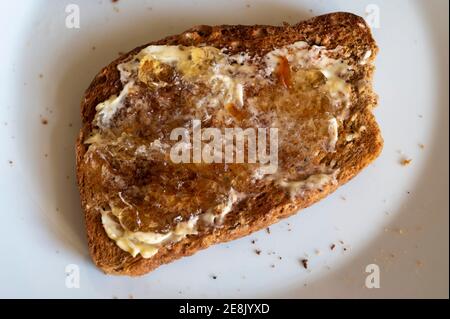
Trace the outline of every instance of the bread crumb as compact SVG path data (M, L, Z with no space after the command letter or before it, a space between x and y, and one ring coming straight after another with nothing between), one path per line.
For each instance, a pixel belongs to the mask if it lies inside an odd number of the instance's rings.
M334 250L336 246L334 243L332 245L331 243L330 250Z
M269 235L271 232L269 227L267 227L266 230L266 231Z
M74 125L71 123L69 123L68 126L71 127Z
M96 50L96 46L92 46L91 48L94 52Z
M302 259L301 262L302 266L306 269L308 269L308 259Z
M42 79L44 76L41 72L39 75L39 79L40 77Z
M14 161L10 160L7 162L11 165L14 163L12 162Z
M212 275L211 278L215 280L217 279L217 275Z
M48 120L45 118L41 118L41 124L46 125L48 124Z
M275 268L275 265L273 264L270 265L271 268Z
M252 6L250 4L246 4L246 8L250 8Z
M261 254L261 250L257 249L256 248L255 252L258 256L259 255Z
M425 147L425 145L423 144L418 144L419 148L424 149Z
M346 201L346 197L342 196L341 197L340 196L341 200Z
M401 160L400 164L403 166L407 166L411 164L412 160L413 159L405 158Z
M250 243L255 244L256 242L256 240L254 239L250 241L252 242Z
M423 262L420 260L416 260L416 267L420 268L423 267Z
M321 251L318 249L316 249L315 252L316 255L321 255Z

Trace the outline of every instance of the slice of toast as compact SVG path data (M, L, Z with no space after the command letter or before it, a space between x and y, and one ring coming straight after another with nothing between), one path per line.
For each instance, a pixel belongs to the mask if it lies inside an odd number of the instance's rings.
M90 253L96 265L106 273L135 276L144 274L161 265L192 254L213 244L236 239L266 227L320 200L353 177L378 156L382 149L383 141L372 111L378 100L372 89L373 62L378 49L364 20L350 13L330 13L294 25L274 26L198 26L177 35L136 48L101 70L86 91L81 107L83 125L76 145L78 182L85 219ZM191 133L195 120L204 128L265 128L278 128L277 170L269 173L258 163L215 162L209 164L202 161L176 164L170 152L178 141L169 138L174 129L183 128ZM192 152L192 145L187 145L188 152Z

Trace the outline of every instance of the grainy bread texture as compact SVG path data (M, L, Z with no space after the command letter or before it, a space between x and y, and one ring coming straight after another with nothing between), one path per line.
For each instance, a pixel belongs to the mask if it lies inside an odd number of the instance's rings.
M264 228L320 200L353 177L376 158L381 151L383 143L378 126L372 113L373 108L378 100L371 87L374 68L372 63L378 50L368 27L363 19L350 13L331 13L292 25L276 26L257 25L253 26L198 26L176 35L139 47L124 55L100 71L88 88L81 104L82 126L76 147L78 181L87 232L90 253L96 265L106 273L135 276L144 274L161 265L196 252L217 243L233 240ZM188 235L179 241L162 247L150 258L144 258L139 254L134 257L129 253L119 248L115 242L109 238L102 224L102 215L99 209L94 184L86 165L89 145L84 142L92 133L98 104L121 92L123 86L117 66L149 45L170 45L197 46L201 44L218 48L228 48L230 53L247 52L251 55L262 55L274 49L289 45L298 41L303 41L309 44L324 47L331 50L340 46L339 56L345 56L348 63L354 66L353 72L347 82L351 84L350 112L339 127L339 133L334 152L324 153L320 161L339 168L336 172L335 183L328 183L319 188L307 191L293 199L269 185L263 185L240 203L234 206L221 226L195 235Z

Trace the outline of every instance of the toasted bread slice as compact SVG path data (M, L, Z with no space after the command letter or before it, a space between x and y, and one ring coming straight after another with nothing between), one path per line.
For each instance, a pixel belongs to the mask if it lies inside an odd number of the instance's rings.
M133 276L145 274L159 266L217 243L230 241L266 227L320 200L353 177L378 156L382 148L383 141L372 111L378 100L372 89L373 62L378 49L364 20L350 13L331 13L293 25L275 26L198 26L177 35L136 48L101 70L87 90L81 105L83 125L76 145L78 182L85 218L90 252L95 264L107 273ZM278 128L278 167L275 173L263 173L258 163L175 163L169 155L176 142L169 137L176 127L189 128L196 118L203 127L220 128Z

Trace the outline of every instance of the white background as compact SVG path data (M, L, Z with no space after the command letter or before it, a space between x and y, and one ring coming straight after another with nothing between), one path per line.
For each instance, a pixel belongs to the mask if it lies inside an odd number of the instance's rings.
M0 171L1 232L0 251L0 297L94 297L98 298L239 297L365 297L448 297L448 163L448 112L448 1L232 1L120 1L114 4L109 1L1 1L0 8L1 71L0 76ZM233 242L214 247L160 268L149 275L139 278L113 277L105 275L95 268L89 257L75 179L74 143L80 123L79 106L82 94L96 73L118 55L146 42L180 32L196 24L280 24L284 21L294 23L311 16L334 11L348 11L364 16L367 4L376 4L380 9L380 28L372 30L380 48L375 85L381 101L375 112L385 140L384 151L377 161L349 183L323 201L272 227L270 235L263 231ZM368 289L364 286L366 265L376 263L381 269L381 289ZM81 29L67 29L65 7L69 3L78 4L81 10ZM80 288L67 289L65 267L75 263L80 269ZM411 165L404 167L398 164L403 157L412 158ZM300 259L309 258L309 271L302 268ZM48 125L41 124L41 117L48 119ZM261 255L254 254L254 249L261 249Z

